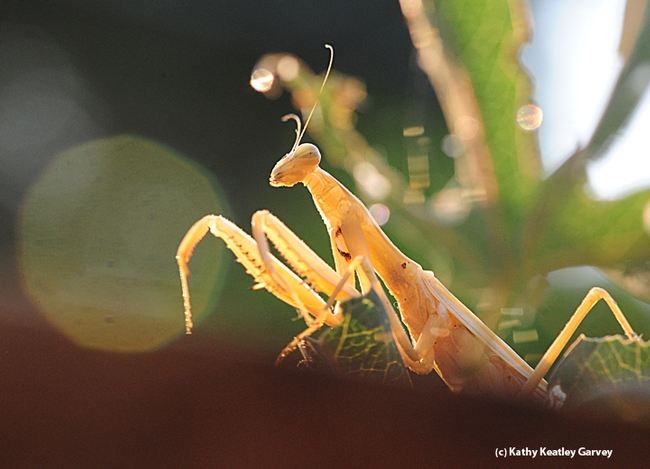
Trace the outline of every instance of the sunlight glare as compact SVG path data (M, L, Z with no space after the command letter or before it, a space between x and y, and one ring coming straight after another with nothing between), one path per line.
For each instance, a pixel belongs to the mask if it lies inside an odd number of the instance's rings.
M375 166L369 162L361 162L354 165L353 174L356 182L363 191L371 198L378 201L384 200L390 193L392 189L392 185L389 179L379 172Z
M543 119L543 114L542 110L538 107L532 104L528 104L521 107L518 111L516 115L517 122L521 129L528 131L533 131L539 128L542 123Z
M257 91L263 93L268 91L273 87L274 77L273 73L266 69L260 68L259 69L255 69L252 73L250 81L251 86Z
M183 309L178 270L174 257L180 240L192 224L206 213L223 213L227 207L214 178L171 149L159 143L131 135L118 136L90 141L66 150L55 157L31 187L21 206L19 226L20 248L18 253L24 289L33 304L57 329L79 345L98 349L125 352L140 352L155 349L184 334ZM222 258L225 247L220 243L201 243L192 261L192 305L197 319L213 311L217 293L224 277Z
M369 207L369 211L377 223L382 226L387 223L390 217L390 210L386 205L378 203L373 205Z

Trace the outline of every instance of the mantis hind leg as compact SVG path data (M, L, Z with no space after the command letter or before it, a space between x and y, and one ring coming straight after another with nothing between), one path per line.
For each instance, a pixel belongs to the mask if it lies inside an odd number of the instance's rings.
M527 396L534 390L555 362L575 331L597 302L602 299L606 302L628 338L633 339L638 337L615 301L607 291L599 287L595 287L590 290L576 310L565 326L542 357L540 361L522 388L519 394L520 398Z

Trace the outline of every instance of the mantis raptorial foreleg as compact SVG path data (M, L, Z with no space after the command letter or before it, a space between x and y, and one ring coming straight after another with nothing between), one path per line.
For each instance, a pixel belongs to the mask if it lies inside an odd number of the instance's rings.
M598 301L603 300L607 303L615 317L621 326L628 339L636 339L638 337L615 301L607 291L599 287L593 287L585 297L565 326L542 357L520 392L520 396L524 397L530 394L544 377L551 367L555 362L575 331Z
M330 307L334 301L358 296L358 292L349 283L353 272L357 273L363 293L372 289L376 290L383 303L389 318L394 336L404 360L414 368L421 369L419 353L414 350L391 304L378 281L373 269L368 260L369 251L353 209L346 217L348 221L342 224L341 229L351 241L349 245L353 246L346 258L354 256L341 273L337 273L276 217L266 210L255 212L252 221L252 228L261 260L266 267L266 271L272 278L274 267L267 240L271 241L293 269L309 282L318 291L325 293L330 298L319 314L310 311L317 320L307 322L308 328L295 338L283 351L279 357L279 361L295 348L300 341L320 328L329 316ZM327 324L337 323L339 317L337 312Z
M311 321L309 314L314 317L320 316L325 305L325 301L312 289L306 288L302 279L267 251L263 261L258 245L255 240L233 223L221 216L213 215L207 215L193 225L184 237L179 246L176 257L179 267L185 313L186 332L191 333L192 319L189 289L187 279L189 275L188 263L195 247L208 232L224 240L227 246L236 256L238 260L254 278L257 282L255 289L264 288L275 296L298 309L310 325ZM326 323L337 323L334 319L328 316L325 320ZM346 292L351 295L359 294L352 288ZM307 250L313 252L301 242Z
M278 362L296 348L299 342L319 329L323 324L336 325L340 319L340 312L331 312L334 301L360 296L348 281L356 271L364 292L374 289L378 294L391 321L391 326L403 358L413 367L419 368L413 357L413 349L391 304L378 281L371 265L363 255L358 256L350 262L341 276L330 267L276 217L264 210L255 213L252 219L254 239L234 224L222 216L209 215L196 222L186 235L179 246L177 253L184 302L187 333L191 332L192 322L190 298L187 279L189 275L188 263L195 247L208 232L224 240L228 248L236 255L237 259L257 281L255 289L264 288L300 311L308 327L291 341L278 357ZM294 270L290 270L269 251L268 239L272 242ZM315 291L323 292L330 297L326 303ZM309 286L302 279L307 279ZM405 349L411 353L404 354Z
M271 213L265 210L260 210L252 216L252 233L257 245L261 260L268 272L273 276L274 266L267 239L271 241L294 271L298 273L309 283L316 286L317 290L331 296L333 291L339 284L341 276L336 272L283 223ZM339 287L343 293L342 300L359 294L350 284Z

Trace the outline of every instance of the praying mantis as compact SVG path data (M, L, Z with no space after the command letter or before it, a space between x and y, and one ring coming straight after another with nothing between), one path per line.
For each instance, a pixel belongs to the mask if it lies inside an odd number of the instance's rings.
M256 282L254 289L263 288L298 310L308 326L288 344L278 358L278 363L308 337L324 325L334 326L340 323L342 314L338 304L372 290L378 295L390 321L392 335L405 365L415 373L426 374L435 371L452 391L545 403L552 401L554 408L561 406L563 395L549 391L545 376L583 319L600 299L606 301L628 339L639 338L610 294L601 288L592 288L534 369L528 364L439 281L436 276L402 253L386 235L362 202L340 182L320 167L321 153L315 145L301 142L316 106L316 101L303 127L298 116L291 114L282 119L297 121L296 139L291 150L273 167L269 183L276 187L289 187L302 183L310 192L328 231L335 264L333 269L273 214L265 210L257 211L252 218L252 237L221 215L206 215L190 228L179 245L176 256L179 268L187 333L191 333L192 321L188 281L189 271L188 264L195 247L208 232L222 239ZM378 278L396 301L400 316L395 311ZM285 265L270 252L269 240L285 260ZM330 62L321 89L325 86L333 62L333 49L327 45L331 52ZM355 273L359 282L361 292L355 286Z

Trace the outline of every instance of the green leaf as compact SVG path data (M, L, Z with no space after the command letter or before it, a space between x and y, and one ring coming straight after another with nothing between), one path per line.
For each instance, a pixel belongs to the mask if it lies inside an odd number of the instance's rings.
M316 371L324 371L371 382L410 387L411 383L409 373L404 365L392 335L388 317L380 299L374 292L370 292L364 296L346 301L341 305L343 312L341 324L326 331L317 339L307 338L298 346L304 358L300 366Z
M646 400L650 398L650 341L644 341L640 338L632 340L616 335L595 339L580 335L565 354L565 358L560 362L549 379L549 390L559 390L566 395L565 407L579 407L607 397L626 395L644 396Z
M503 0L441 0L434 2L425 2L429 18L441 28L444 45L466 69L471 81L485 129L485 138L491 154L501 202L507 213L518 214L535 190L539 180L541 165L535 134L522 131L517 125L516 114L521 107L531 102L532 86L529 78L519 63L518 53L529 37L529 33L524 2Z

